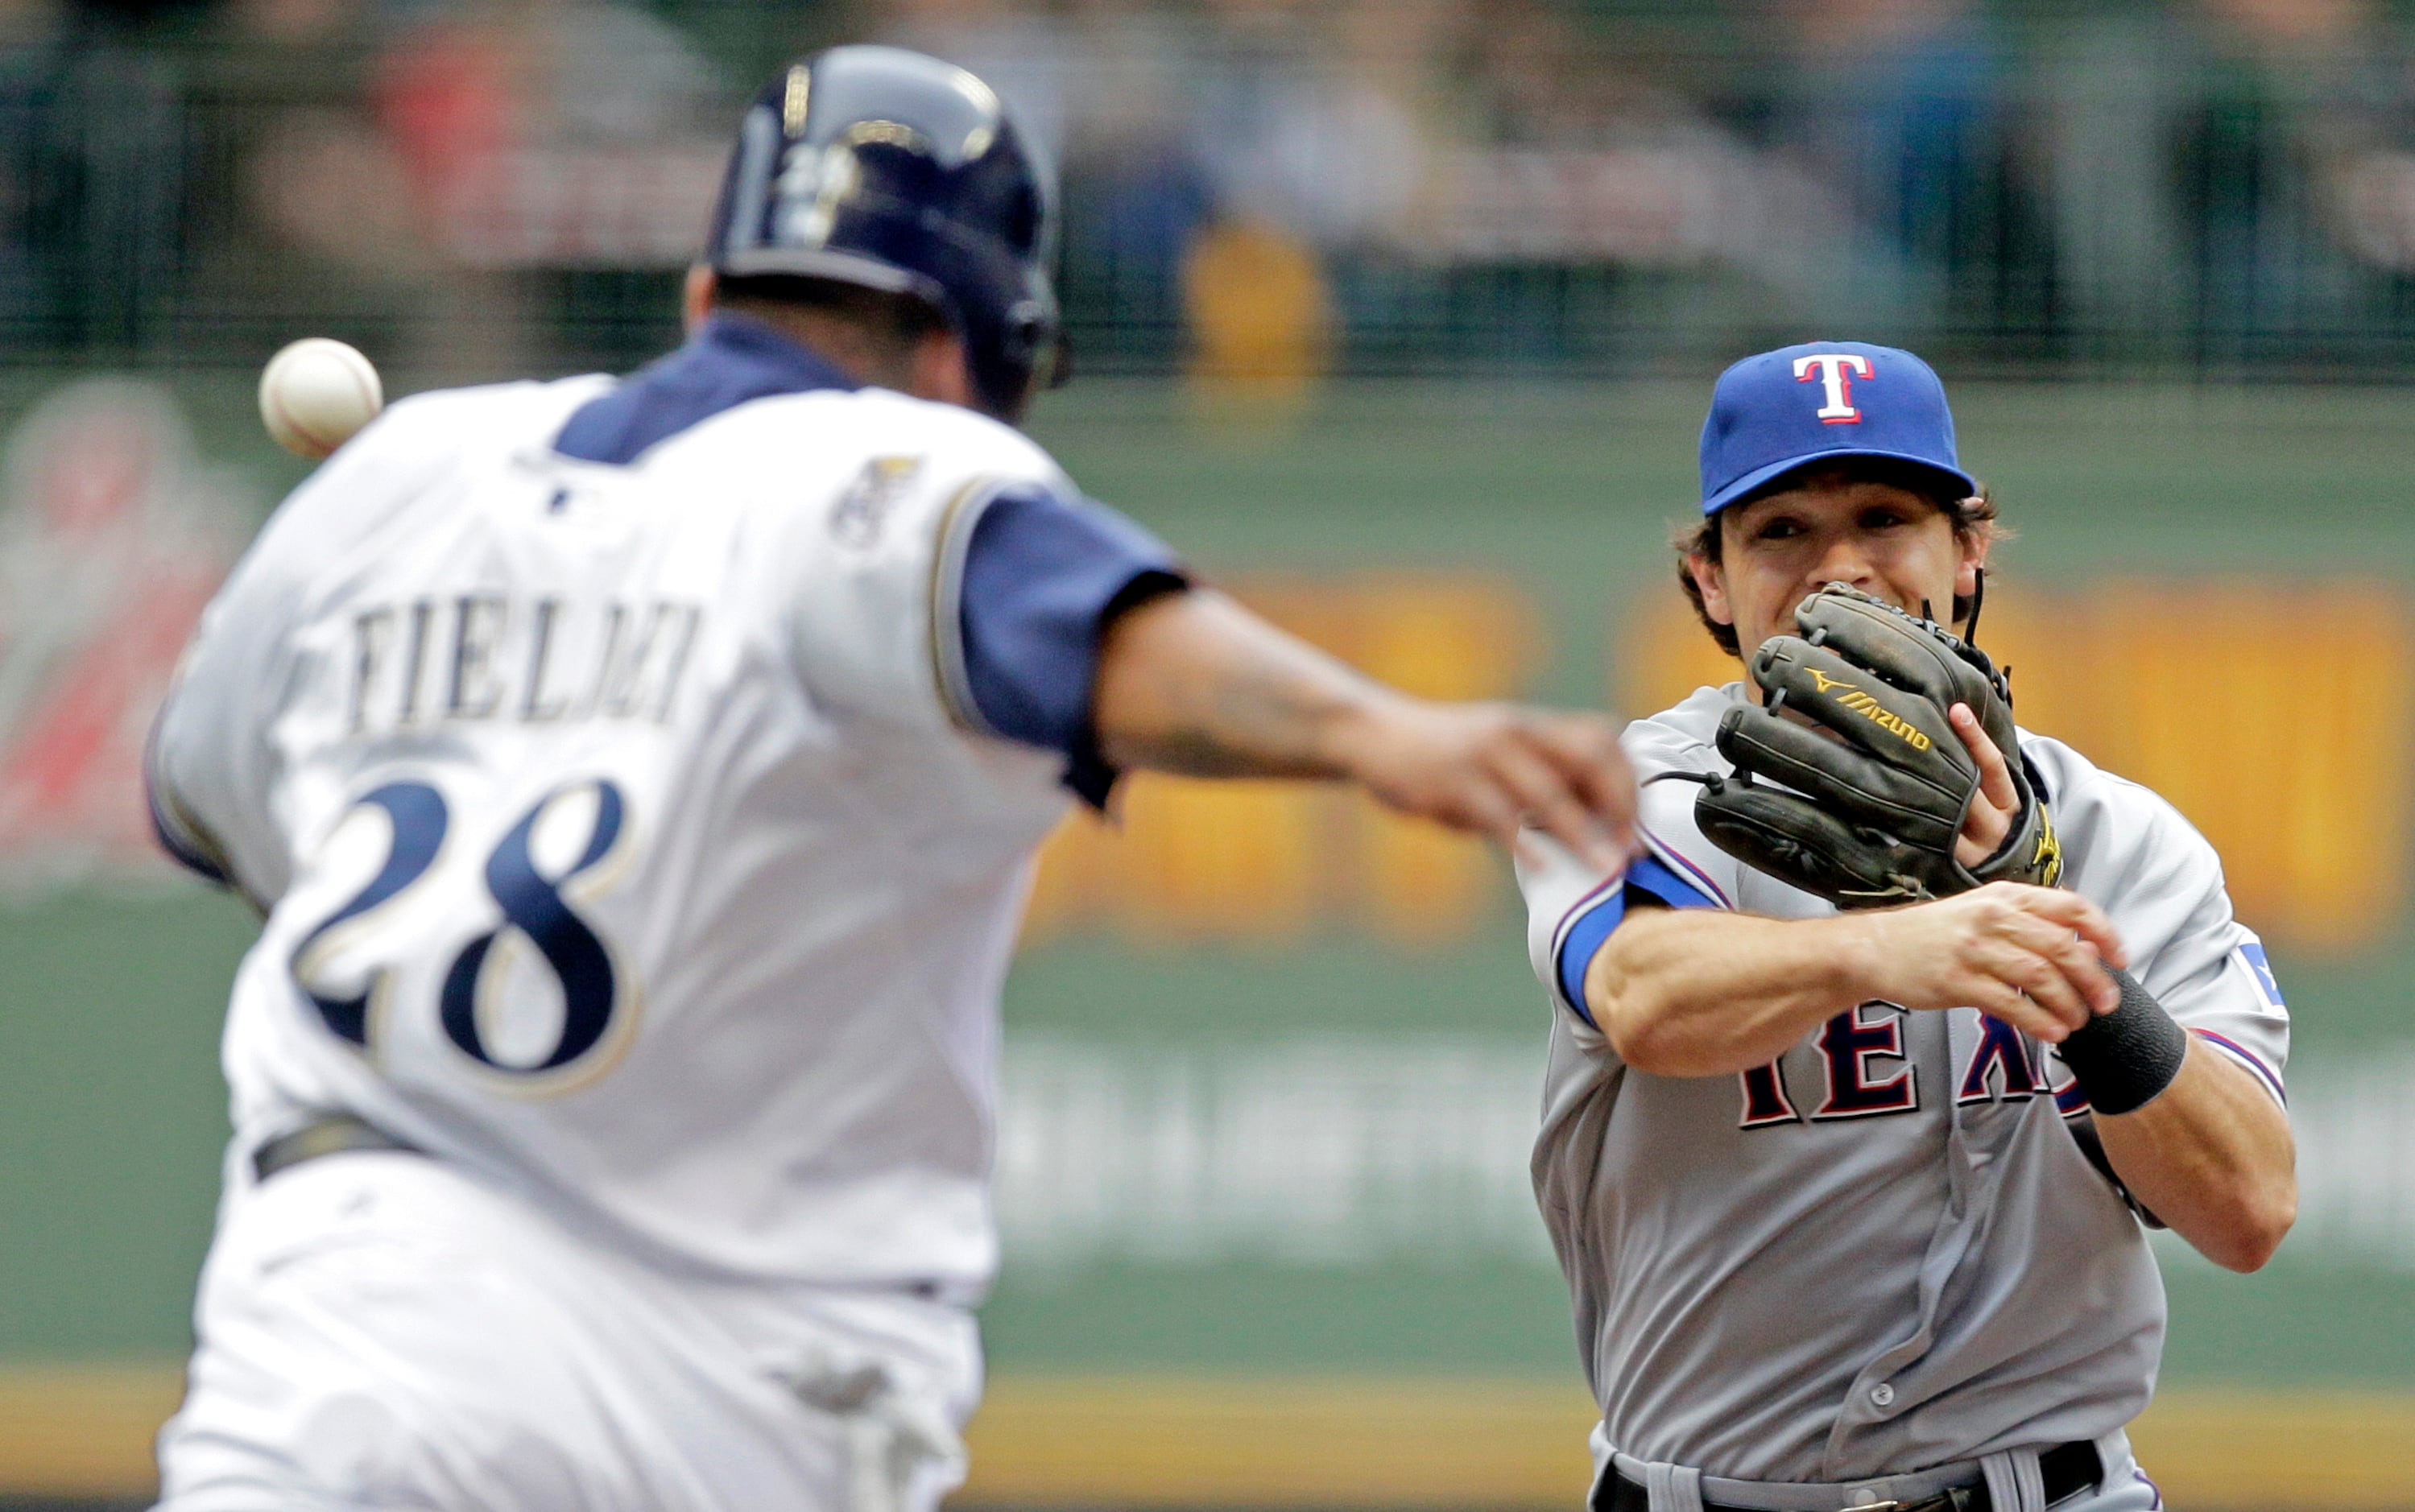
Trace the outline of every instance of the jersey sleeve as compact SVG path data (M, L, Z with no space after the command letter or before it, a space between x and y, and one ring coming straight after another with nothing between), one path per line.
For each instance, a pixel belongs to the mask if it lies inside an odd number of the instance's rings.
M1057 753L1066 758L1065 784L1092 805L1102 805L1117 775L1099 754L1093 703L1101 645L1115 617L1148 600L1189 585L1171 550L1146 531L1112 510L1044 487L1028 485L998 490L969 528L953 615L938 615L939 672L950 708L968 727Z
M2172 805L2140 786L2086 768L2047 780L2067 861L2065 884L2105 908L2128 949L2133 975L2186 1030L2247 1071L2278 1100L2286 1101L2285 1073L2289 1042L2289 1015L2259 937L2234 916L2218 854ZM2083 1104L2066 1088L2064 1112L2077 1112Z
M1066 785L1092 802L1102 801L1116 775L1099 756L1092 702L1102 637L1117 616L1154 595L1184 589L1189 581L1173 551L1126 516L1084 498L1035 446L999 427L925 410L888 416L874 398L869 418L897 448L897 456L874 456L827 511L800 519L793 567L784 578L794 662L814 701L848 718L1001 740L1056 755Z
M1639 832L1641 849L1623 871L1606 877L1543 835L1526 835L1533 861L1521 860L1518 877L1529 909L1529 961L1553 1001L1590 1030L1598 1030L1584 996L1584 981L1591 965L1621 922L1640 907L1732 909L1733 882L1720 875L1733 865L1701 838L1690 818L1695 784L1667 779L1667 770L1654 773L1648 749L1631 738L1628 747L1642 782Z

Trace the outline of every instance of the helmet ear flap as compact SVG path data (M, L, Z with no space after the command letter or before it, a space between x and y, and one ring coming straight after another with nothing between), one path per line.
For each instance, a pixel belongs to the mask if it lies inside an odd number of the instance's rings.
M968 364L987 412L1011 423L1019 420L1039 390L1060 385L1061 331L1053 297L1044 283L1031 290L1030 295L1009 306L997 320L995 329L983 331L976 321L959 327L966 335Z

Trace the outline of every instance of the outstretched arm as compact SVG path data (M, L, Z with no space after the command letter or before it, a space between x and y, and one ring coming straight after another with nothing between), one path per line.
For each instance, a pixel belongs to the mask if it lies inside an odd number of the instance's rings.
M1603 717L1492 703L1446 703L1415 698L1375 681L1260 620L1223 594L1195 589L1154 599L1118 617L1102 646L1093 709L1100 749L1112 764L1194 775L1321 778L1355 781L1395 810L1512 843L1522 824L1545 831L1606 872L1622 865L1631 839L1635 790L1612 725Z

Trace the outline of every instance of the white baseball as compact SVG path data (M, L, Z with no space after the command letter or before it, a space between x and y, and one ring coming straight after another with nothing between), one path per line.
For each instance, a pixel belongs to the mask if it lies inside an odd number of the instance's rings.
M307 337L292 342L276 353L263 369L259 389L260 412L271 436L290 452L315 460L327 457L374 418L383 406L380 375L365 355L344 342L323 337Z

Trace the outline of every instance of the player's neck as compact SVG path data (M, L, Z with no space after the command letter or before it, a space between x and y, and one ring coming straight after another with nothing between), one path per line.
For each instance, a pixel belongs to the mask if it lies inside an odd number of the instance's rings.
M916 371L913 348L883 334L866 330L860 322L828 311L782 306L767 301L721 307L773 329L836 367L855 382L911 393Z

